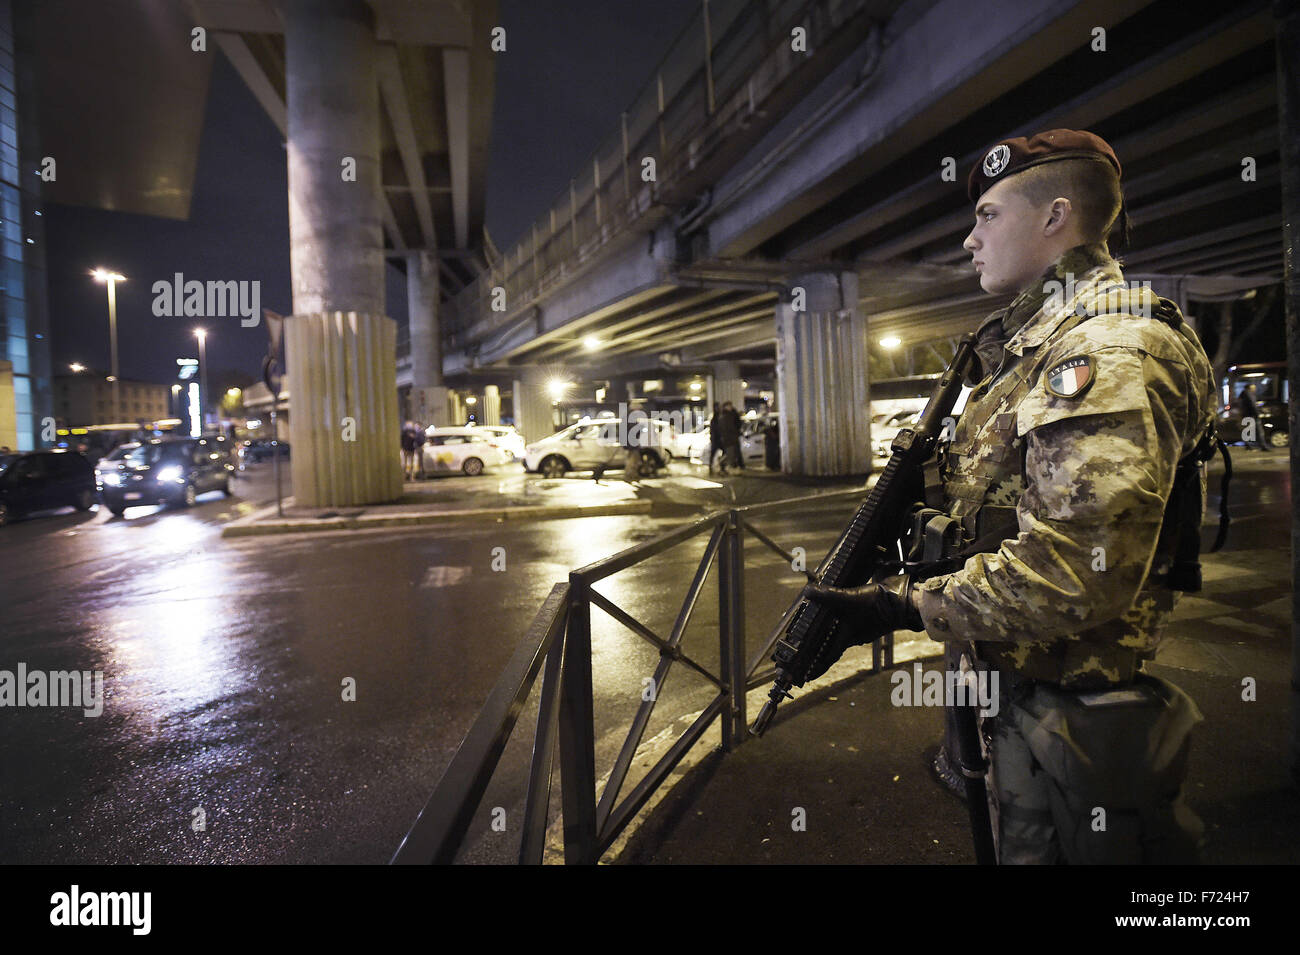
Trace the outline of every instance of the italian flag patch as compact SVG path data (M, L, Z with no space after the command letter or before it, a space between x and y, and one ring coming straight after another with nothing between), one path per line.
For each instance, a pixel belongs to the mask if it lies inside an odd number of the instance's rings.
M1094 379L1094 370L1091 358L1087 356L1075 356L1051 368L1046 374L1046 388L1049 394L1061 398L1076 398L1082 395L1092 383Z

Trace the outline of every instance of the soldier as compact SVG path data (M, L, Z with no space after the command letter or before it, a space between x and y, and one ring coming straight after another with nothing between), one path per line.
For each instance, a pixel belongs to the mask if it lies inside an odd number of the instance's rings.
M1200 589L1195 554L1204 506L1204 456L1215 419L1214 378L1203 348L1172 302L1127 285L1106 241L1115 225L1126 235L1119 162L1109 144L1092 133L1059 129L996 143L973 169L967 183L977 222L964 242L987 293L1018 293L1009 306L990 315L976 332L980 368L952 442L938 455L947 512L961 523L969 555L956 571L920 581L902 575L846 590L810 584L804 594L856 612L843 644L868 642L894 629L921 630L966 652L999 694L997 715L980 721L990 765L987 782L999 862L1194 862L1202 826L1180 800L1192 727L1201 717L1182 690L1140 669L1153 656L1180 589Z

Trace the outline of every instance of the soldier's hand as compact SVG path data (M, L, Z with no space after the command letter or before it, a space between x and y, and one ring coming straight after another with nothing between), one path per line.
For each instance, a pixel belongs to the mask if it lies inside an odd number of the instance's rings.
M840 588L811 583L804 587L800 597L820 602L836 611L844 618L840 630L853 630L859 644L870 642L887 633L902 629L917 631L924 630L924 624L911 599L911 575L897 575L851 588Z

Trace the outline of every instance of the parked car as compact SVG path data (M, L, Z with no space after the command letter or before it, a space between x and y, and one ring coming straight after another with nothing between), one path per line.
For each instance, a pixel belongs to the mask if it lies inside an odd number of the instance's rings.
M479 427L431 427L426 430L426 441L422 448L423 458L423 467L426 472L443 471L460 471L469 476L479 475L487 468L511 463L514 459L510 452L496 443L496 438Z
M490 435L493 442L500 448L508 453L513 461L521 459L525 454L526 441L520 432L512 426L488 425L474 425L477 429Z
M636 427L623 429L617 419L583 420L555 434L527 446L524 459L525 471L538 472L548 477L559 477L570 471L622 469L627 457L627 449L622 442L626 439L643 447L641 474L646 477L665 465L671 456L665 447L656 443L668 422L654 421L649 430Z
M764 463L766 448L766 434L769 424L779 418L776 412L769 412L761 414L746 415L742 419L740 439L742 459L747 467L760 465Z
M688 461L696 461L703 462L707 456L710 445L710 428L707 420L697 426L694 430L683 433L677 433L673 447L674 455Z
M1242 391L1249 386L1256 406L1256 441L1266 447L1287 447L1289 443L1289 387L1285 361L1230 365L1220 383L1222 404L1218 418L1218 434L1226 444L1242 443Z
M102 491L103 483L103 475L119 470L126 455L132 450L139 447L139 441L123 444L112 450L102 457L94 467L96 480L97 491Z
M86 458L77 452L65 450L55 450L8 455L0 459L0 525L6 524L11 517L41 511L71 506L83 511L91 508L96 500L94 468Z
M199 494L215 490L230 496L230 476L235 466L231 459L230 442L225 436L211 435L198 438L165 438L144 442L125 456L118 471L103 475L102 499L112 513L121 516L126 508L139 505L168 504L191 507Z

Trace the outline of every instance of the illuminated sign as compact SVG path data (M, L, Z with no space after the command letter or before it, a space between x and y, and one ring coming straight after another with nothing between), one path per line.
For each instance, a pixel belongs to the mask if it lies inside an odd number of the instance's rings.
M198 382L191 382L188 389L190 432L191 437L201 437L202 427L200 408L200 391Z

